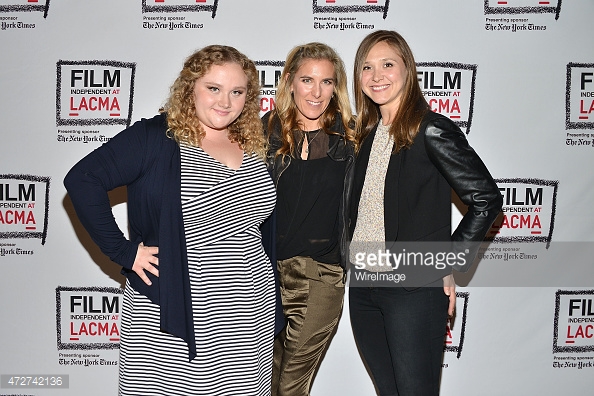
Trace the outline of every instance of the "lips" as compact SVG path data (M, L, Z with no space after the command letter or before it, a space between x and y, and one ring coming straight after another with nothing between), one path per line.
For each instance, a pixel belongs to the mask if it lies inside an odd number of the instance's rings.
M390 86L388 85L383 85L379 86L372 86L370 87L372 91L376 91L375 92L384 90L388 88Z
M213 109L217 115L218 114L220 116L226 116L230 114L230 111L226 111L222 110Z

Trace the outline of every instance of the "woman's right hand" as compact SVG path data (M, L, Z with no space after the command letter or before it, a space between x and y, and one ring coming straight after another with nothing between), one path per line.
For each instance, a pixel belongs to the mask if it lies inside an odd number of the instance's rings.
M449 274L443 278L444 290L445 295L449 297L448 314L449 318L452 318L454 314L456 302L456 294L455 290L456 286L453 274Z
M149 272L157 277L159 276L159 272L157 268L158 264L158 257L154 256L158 253L158 247L154 246L146 246L141 242L138 247L138 248L135 260L133 264L132 269L149 287L152 283L146 274L145 271Z

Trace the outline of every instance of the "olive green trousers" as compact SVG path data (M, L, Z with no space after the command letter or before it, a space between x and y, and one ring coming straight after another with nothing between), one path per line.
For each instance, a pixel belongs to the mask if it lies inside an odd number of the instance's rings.
M272 396L309 396L313 379L321 361L322 357L330 342L342 311L344 294L343 270L340 266L317 262L310 258L300 256L277 261L283 309L287 324L277 337L274 344L274 358L272 380Z

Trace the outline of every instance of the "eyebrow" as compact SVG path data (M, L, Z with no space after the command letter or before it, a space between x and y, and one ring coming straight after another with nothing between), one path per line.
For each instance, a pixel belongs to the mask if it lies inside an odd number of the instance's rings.
M381 61L386 61L388 60L393 61L397 61L397 58L393 58L390 57L386 58L382 58L378 60ZM369 61L365 61L364 63L369 63Z
M207 85L210 85L218 87L222 87L222 84L216 82L212 82L207 80L204 80L203 83ZM232 87L231 90L242 89L246 89L247 91L247 85L239 85L241 86Z
M309 75L302 75L297 77L297 78L300 79L307 78L311 79L315 78ZM334 81L337 79L334 77L329 77L327 78L322 78L322 80L330 80Z

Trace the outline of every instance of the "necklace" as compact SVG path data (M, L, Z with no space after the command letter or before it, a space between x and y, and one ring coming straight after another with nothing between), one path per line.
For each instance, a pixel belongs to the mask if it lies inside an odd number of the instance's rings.
M309 150L310 146L314 139L318 136L321 131L321 129L319 129L313 138L310 139L312 140L308 140L308 145L305 150L305 153L308 154L309 154ZM304 131L303 133L304 133L303 141L305 141L307 132Z

